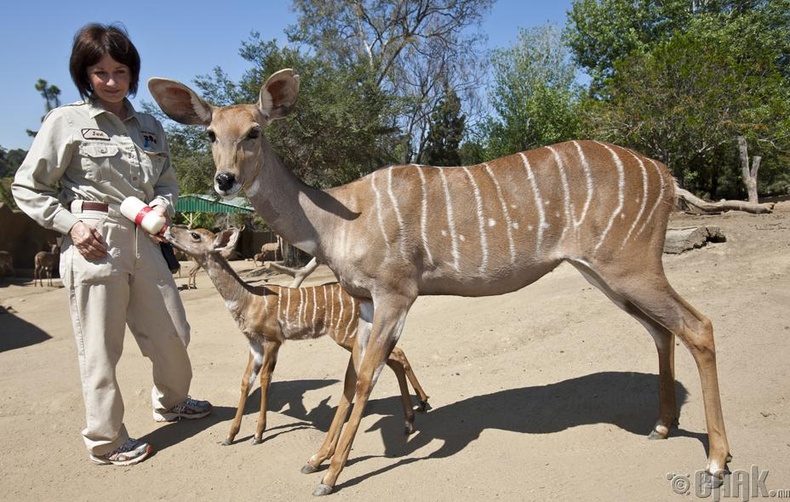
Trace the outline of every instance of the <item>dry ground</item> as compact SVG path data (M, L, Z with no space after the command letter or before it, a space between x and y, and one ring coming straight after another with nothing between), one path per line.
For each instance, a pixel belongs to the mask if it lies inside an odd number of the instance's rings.
M562 266L529 288L505 296L485 298L426 297L417 300L400 341L430 397L431 411L418 415L415 434L404 438L395 378L385 369L332 500L621 500L658 501L695 499L695 473L705 465L707 443L699 380L691 355L681 346L676 350L678 390L682 403L680 427L666 442L645 439L657 415L657 359L652 340L641 327L582 279L572 267ZM197 276L198 289L181 292L192 327L193 396L213 401L217 410L209 419L164 425L152 422L149 405L150 367L130 336L119 369L129 431L156 446L156 455L131 468L95 466L88 459L79 432L83 424L83 408L65 290L20 282L0 285L0 500L70 500L309 500L322 474L303 475L298 471L322 440L337 402L347 355L328 339L289 343L282 349L272 388L269 427L263 445L250 445L260 396L257 389L249 402L237 444L221 447L237 402L240 379L246 359L246 344L204 272ZM676 289L714 321L724 413L734 459L730 466L741 485L753 499L790 494L790 377L790 203L781 203L771 215L731 213L713 217L677 216L671 226L718 225L728 241L665 259L667 272ZM258 282L251 262L234 262L245 278ZM315 284L332 277L325 269L310 280ZM685 480L691 483L689 495L677 495ZM751 477L768 473L763 485ZM274 276L271 282L288 283L284 276Z

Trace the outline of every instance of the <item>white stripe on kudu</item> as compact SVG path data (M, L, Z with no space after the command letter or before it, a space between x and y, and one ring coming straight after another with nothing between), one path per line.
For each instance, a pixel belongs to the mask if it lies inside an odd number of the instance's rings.
M456 271L460 271L460 255L458 247L458 241L456 233L455 221L453 214L453 199L445 172L445 169L439 168L439 172L442 182L445 199L448 230L451 241L451 250L453 258L453 267Z
M579 228L585 220L592 200L593 200L594 189L594 185L589 164L582 148L578 141L574 141L572 142L575 147L579 157L580 163L584 171L586 184L586 195L581 214L577 220L574 214L574 227Z
M421 216L420 220L421 230L421 236L422 246L425 252L427 261L429 264L433 264L433 257L430 250L429 241L427 232L428 220L428 189L425 175L421 166L413 166L415 167L420 178L422 191L421 208Z
M378 171L371 174L370 181L371 187L375 196L377 217L381 233L388 249L390 248L391 244L386 231L385 216L383 213L383 209L381 197L376 181Z
M536 253L540 253L542 245L544 231L547 227L544 205L533 171L530 165L529 161L524 153L519 153L523 163L533 194L537 211L538 211L538 222L536 232L536 244L535 249Z
M547 147L552 154L556 163L558 172L561 182L563 193L563 202L565 221L563 225L562 233L559 240L562 241L570 228L572 220L573 206L570 196L570 190L568 181L564 166L563 161L556 149L551 146Z
M618 204L610 217L606 228L602 231L599 242L594 248L594 252L597 252L603 244L608 234L614 225L616 220L620 215L624 206L624 191L625 187L624 168L622 160L612 148L608 145L603 143L597 142L609 151L617 169L618 173Z
M648 191L648 181L646 168L642 159L631 150L625 150L634 157L638 164L642 174L642 193L641 198L638 197L636 201L639 205L639 210L630 227L628 232L621 245L621 249L624 248L631 236L637 225L641 219L647 205Z
M512 221L509 212L508 206L503 194L501 187L498 180L487 163L484 163L483 166L485 171L495 186L497 197L499 201L505 223L508 242L508 247L510 254L510 265L514 264L516 259L516 250L513 235L513 230L518 228L518 224Z
M404 222L401 214L397 197L393 190L392 177L393 179L393 168L388 168L387 189L391 205L395 213L398 231L395 236L403 235ZM401 255L406 259L406 252L405 248L406 244L406 240L402 238L399 238Z
M470 171L467 167L462 167L472 187L475 198L477 216L479 225L481 254L482 254L479 270L481 274L485 272L488 266L488 256L489 252L487 239L486 228L483 206L483 202L479 187Z

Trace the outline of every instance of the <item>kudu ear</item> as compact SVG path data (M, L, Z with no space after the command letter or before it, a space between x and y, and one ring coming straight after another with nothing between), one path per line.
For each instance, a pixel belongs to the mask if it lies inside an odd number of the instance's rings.
M221 231L216 234L214 242L214 249L231 249L235 248L240 233L239 229L232 227Z
M288 115L295 107L299 91L299 75L296 75L292 69L283 69L271 75L261 89L258 104L258 108L271 120L279 119Z
M174 80L156 77L152 77L148 81L149 91L164 113L174 121L187 125L201 125L208 126L211 120L213 106L206 102L188 87Z

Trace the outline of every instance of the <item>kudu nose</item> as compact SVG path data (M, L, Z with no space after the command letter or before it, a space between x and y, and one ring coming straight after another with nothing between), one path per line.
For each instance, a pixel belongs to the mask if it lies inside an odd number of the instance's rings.
M226 172L222 172L216 175L215 180L218 188L223 191L229 191L233 186L235 182L235 177L232 173Z

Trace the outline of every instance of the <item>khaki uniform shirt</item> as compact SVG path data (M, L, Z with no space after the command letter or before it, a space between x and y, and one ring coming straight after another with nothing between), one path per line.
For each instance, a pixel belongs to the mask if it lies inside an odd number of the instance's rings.
M12 193L19 207L42 226L66 234L79 219L68 210L72 201L76 199L106 203L117 207L126 197L134 196L153 206L164 205L169 215L173 216L178 193L177 180L169 159L169 151L163 127L152 115L136 112L129 101L124 102L129 116L123 121L89 99L54 109L45 117L26 157L16 174L12 186Z

